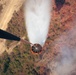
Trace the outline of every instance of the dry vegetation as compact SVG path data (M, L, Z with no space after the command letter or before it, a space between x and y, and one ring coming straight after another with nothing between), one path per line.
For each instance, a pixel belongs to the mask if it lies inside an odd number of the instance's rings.
M26 32L25 25L23 15L23 10L22 7L18 13L16 12L14 12L13 16L9 23L8 22L8 26L7 31L21 38L25 36L26 39L27 35L26 37ZM10 44L14 42L12 40L12 42L8 40L6 43L7 46L9 47Z

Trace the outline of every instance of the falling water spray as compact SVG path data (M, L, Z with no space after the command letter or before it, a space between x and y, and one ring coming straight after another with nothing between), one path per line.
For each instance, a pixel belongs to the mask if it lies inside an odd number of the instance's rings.
M29 41L33 44L41 44L39 45L43 46L46 40L49 28L51 16L51 8L52 10L51 1L53 0L26 0L25 3L24 13L25 19L25 23L28 35Z

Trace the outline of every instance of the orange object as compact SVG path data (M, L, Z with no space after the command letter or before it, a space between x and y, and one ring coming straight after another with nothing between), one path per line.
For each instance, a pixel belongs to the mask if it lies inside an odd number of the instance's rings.
M33 46L32 44L31 50L33 54L38 54L42 52L42 46L39 44L34 44Z

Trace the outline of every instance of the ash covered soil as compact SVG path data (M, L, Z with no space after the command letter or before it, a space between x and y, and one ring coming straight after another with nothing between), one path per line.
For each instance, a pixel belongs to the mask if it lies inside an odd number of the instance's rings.
M76 49L75 44L76 46L76 39L75 41L76 36L75 32L76 32L76 0L65 0L65 2L62 7L58 9L56 6L55 1L53 1L53 6L51 22L50 24L48 36L45 44L42 53L37 55L33 54L32 54L30 50L31 50L30 45L29 45L25 43L11 41L7 40L5 43L5 44L7 48L1 56L0 59L0 75L32 75L76 75L75 70L76 72L75 56L70 57L72 56L71 55L76 55L73 53L76 53L75 51ZM11 33L27 40L28 40L27 35L26 29L24 25L25 25L24 21L23 4L18 11L13 13L13 16L9 22L8 21L8 26L6 30ZM67 70L69 71L63 69L69 69L69 67L67 67L70 65L74 65L75 66L70 66L73 69ZM4 6L0 5L0 12L2 12L3 7ZM66 63L68 63L69 65L67 66L67 64ZM72 58L73 60L69 59ZM61 70L62 74L60 72ZM65 47L67 46L68 48ZM69 53L70 55L68 55ZM65 60L66 62L65 64ZM74 52L71 52L72 51ZM72 62L73 61L75 62Z

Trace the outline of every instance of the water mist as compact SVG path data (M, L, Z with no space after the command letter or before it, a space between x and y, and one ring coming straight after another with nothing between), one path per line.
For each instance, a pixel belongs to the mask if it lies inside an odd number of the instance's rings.
M37 43L41 45L42 46L43 46L46 40L49 28L51 16L51 8L52 10L51 1L53 0L26 0L25 3L24 14L25 18L25 22L28 35L29 41L33 44Z

